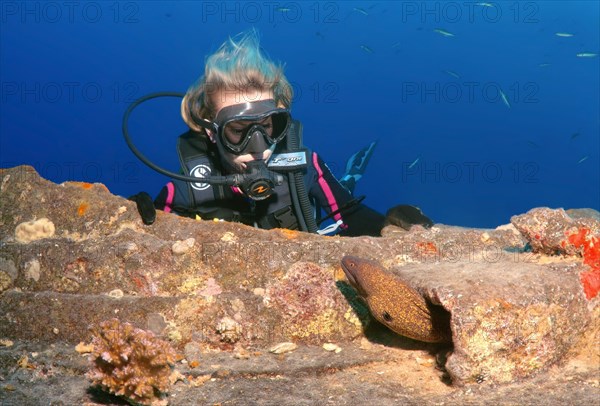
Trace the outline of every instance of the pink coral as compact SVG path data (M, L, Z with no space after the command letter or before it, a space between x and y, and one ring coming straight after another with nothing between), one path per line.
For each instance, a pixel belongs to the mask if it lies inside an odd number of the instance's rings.
M117 319L111 319L91 328L93 336L92 340L93 350L90 357L92 368L87 375L92 382L113 394L124 397L140 404L150 405L160 403L160 397L167 392L171 384L172 367L177 357L175 350L166 342L155 337L152 332L139 329L128 323L122 323Z
M286 319L290 319L296 322L306 322L310 320L335 306L336 300L341 301L341 296L336 295L336 288L332 281L332 276L316 264L305 262L298 262L293 265L282 280L269 286L267 290L267 297L271 300L274 305L281 307L284 311Z

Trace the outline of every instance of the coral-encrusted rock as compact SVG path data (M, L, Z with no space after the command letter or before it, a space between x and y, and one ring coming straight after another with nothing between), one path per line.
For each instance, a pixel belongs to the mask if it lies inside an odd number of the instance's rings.
M117 318L103 322L91 330L93 335L91 343L93 350L90 356L93 366L88 375L94 385L98 385L109 392L140 404L149 405L165 404L161 398L168 392L172 382L172 366L175 362L177 354L170 344L155 337L153 333L136 328L128 323L121 323Z
M299 262L293 265L281 279L275 280L268 285L265 298L268 308L275 310L277 314L281 314L278 329L286 337L294 339L302 339L307 342L319 343L324 337L349 336L360 334L360 329L355 325L346 321L344 317L348 304L335 285L335 280L332 273L326 272L315 264Z
M575 345L587 329L598 329L599 325L594 319L580 285L577 276L584 266L578 261L557 262L549 266L540 262L538 257L525 254L499 252L495 256L475 258L470 261L441 264L409 264L392 270L404 280L408 281L433 302L442 306L452 314L451 326L454 350L447 363L446 368L454 383L462 384L479 382L485 380L498 383L511 381L528 376L557 362Z
M581 249L568 241L568 237L573 234L577 234L582 229L588 229L591 235L600 235L600 222L592 218L586 217L573 220L563 209L535 208L524 214L511 217L511 222L522 235L526 237L533 251L550 255L561 253L569 255L582 254Z
M596 220L594 213L589 213L590 217L582 217L580 212L576 220L571 219L562 209L554 210L546 208L536 208L525 214L513 217L511 221L515 226L528 240L534 252L554 254L579 255L583 257L583 262L590 267L580 274L581 283L588 300L597 296L600 291L600 221Z
M453 351L446 367L456 383L501 382L523 378L554 364L571 351L584 349L596 358L599 352L594 344L600 330L598 296L594 297L594 256L598 226L589 219L570 220L564 216L549 221L543 209L513 221L528 238L538 236L552 245L540 245L540 254L526 252L527 239L512 227L484 230L436 225L429 229L416 228L398 233L388 225L383 237L333 238L285 230L267 231L232 223L194 220L159 211L153 225L144 226L133 202L111 194L103 185L69 182L58 185L40 178L31 167L0 169L0 338L46 343L87 341L86 327L117 316L140 329L150 328L166 337L178 348L201 348L205 350L229 350L245 348L268 348L279 341L303 344L345 343L363 333L364 315L335 277L341 278L340 259L349 254L379 261L386 267L398 271L422 293L451 312ZM20 238L19 225L44 218L55 227L41 227L40 238ZM551 255L557 250L579 255L566 257Z

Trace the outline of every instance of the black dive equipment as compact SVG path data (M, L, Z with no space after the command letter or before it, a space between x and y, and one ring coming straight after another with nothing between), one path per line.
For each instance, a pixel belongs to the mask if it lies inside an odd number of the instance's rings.
M228 109L226 116L219 114L222 118L221 125L204 120L195 122L203 127L207 128L222 134L225 127L235 121L253 119L257 117L262 120L272 114L273 125L269 136L269 130L260 125L251 125L244 134L237 146L229 141L222 144L231 151L239 150L238 154L244 152L248 147L264 141L271 145L275 144L283 139L289 126L290 118L289 112L285 109L276 109L273 100L266 100L261 102L247 103L229 107L236 107L244 113L242 117L232 117L231 112L235 109ZM283 184L283 176L270 170L263 160L247 162L247 169L245 173L222 176L207 176L201 178L203 183L237 186L249 197L255 200L262 200L268 198L272 193L273 186ZM122 129L125 140L130 149L141 161L152 169L171 178L193 183L197 183L200 178L183 175L169 171L155 164L142 154L133 143L130 137L128 129L128 120L133 110L143 102L160 97L184 97L184 93L172 92L159 92L144 96L136 100L127 108L123 118ZM228 138L221 135L223 141Z
M146 192L143 191L129 197L128 200L134 201L136 204L138 212L142 220L145 225L149 225L153 224L156 218L156 210L154 206L152 197Z
M283 183L283 177L269 170L263 160L255 160L246 163L247 167L247 171L241 180L239 186L247 196L254 200L264 200L270 196L275 186Z

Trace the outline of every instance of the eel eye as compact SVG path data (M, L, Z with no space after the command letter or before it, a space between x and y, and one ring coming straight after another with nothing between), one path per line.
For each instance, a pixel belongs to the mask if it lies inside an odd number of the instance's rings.
M387 322L391 322L393 319L391 315L387 312L384 312L382 316L385 321Z

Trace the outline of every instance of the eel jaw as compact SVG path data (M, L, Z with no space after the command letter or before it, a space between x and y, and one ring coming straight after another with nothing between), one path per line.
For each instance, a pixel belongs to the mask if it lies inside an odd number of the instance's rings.
M356 290L361 298L366 299L368 295L366 291L364 290L359 282L357 277L348 266L348 265L344 263L344 261L341 262L342 269L351 286Z

